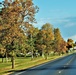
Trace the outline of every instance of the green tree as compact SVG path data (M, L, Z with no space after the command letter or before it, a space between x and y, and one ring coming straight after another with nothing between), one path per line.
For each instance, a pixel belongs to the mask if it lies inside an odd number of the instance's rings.
M30 50L28 51L32 53L32 60L34 56L36 51L35 46L36 39L36 35L37 35L39 31L38 28L33 27L33 25L29 24L27 25L26 23L26 30L25 31L28 39L28 43L29 47L28 45L29 49Z

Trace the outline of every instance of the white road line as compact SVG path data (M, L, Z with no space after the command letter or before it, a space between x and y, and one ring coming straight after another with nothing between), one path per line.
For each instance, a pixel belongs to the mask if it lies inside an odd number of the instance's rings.
M20 72L13 75L19 75L27 71L22 71L24 72Z
M69 63L68 63L65 65L69 65Z
M47 64L42 64L44 65L37 65L37 66L30 68L33 69L46 65Z
M68 66L72 61L74 58L74 56L66 65L65 67L64 65L64 68ZM64 72L64 69L58 72L60 74L63 70Z
M60 74L62 71L59 71Z
M64 68L66 67L65 65Z
M50 63L51 62L45 62L45 63L35 66L29 69L33 69L44 66Z

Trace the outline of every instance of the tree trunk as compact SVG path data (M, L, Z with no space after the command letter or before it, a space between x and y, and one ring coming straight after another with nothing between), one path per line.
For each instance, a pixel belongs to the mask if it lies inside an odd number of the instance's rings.
M6 62L8 62L8 57L7 59L8 55L7 57L7 51L6 53Z
M16 68L15 67L15 54L13 49L12 51L12 69Z
M33 54L33 49L32 51L31 59L32 61L34 57Z
M12 69L16 68L15 67L15 60L13 55L12 57Z
M43 59L45 57L43 52L42 55Z
M42 57L45 58L44 51L43 49L42 53Z
M48 54L48 52L45 52L45 60L47 60Z

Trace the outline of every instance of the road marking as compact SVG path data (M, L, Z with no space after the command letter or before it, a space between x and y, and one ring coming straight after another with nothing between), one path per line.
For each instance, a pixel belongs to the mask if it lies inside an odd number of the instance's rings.
M70 61L66 64L68 66L72 61L75 57L76 56L73 56Z
M38 68L45 65L45 64L41 65L37 65L37 66L30 68L33 69Z
M60 71L57 72L60 74L61 74L68 65L72 62L75 57L74 55L69 62L68 60L68 64L67 62L63 67L65 68Z
M33 69L40 67L45 65L44 64L42 65L38 65L34 67L30 68Z
M66 64L67 66L72 62L75 57L74 55L71 60Z
M62 71L59 71L60 74Z
M68 65L70 63L65 64Z
M42 64L32 67L32 68L29 69L33 69L41 67L46 65L50 63L51 62L47 62Z
M19 75L27 71L22 71L24 72L20 72L13 75Z
M64 68L66 67L65 65Z

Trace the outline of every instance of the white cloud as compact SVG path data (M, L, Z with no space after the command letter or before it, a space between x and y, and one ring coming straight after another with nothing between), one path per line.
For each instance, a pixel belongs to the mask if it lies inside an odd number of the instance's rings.
M48 18L42 17L44 18L41 18L37 20L37 24L34 24L35 27L41 28L43 24L48 23L49 23L57 27L57 26L61 25L60 26L62 25L64 28L73 27L76 25L76 17L72 17L60 18L52 18L46 17Z
M72 27L76 26L76 17L68 17L64 18L54 19L51 21L55 24L62 25L66 28L68 27Z
M65 27L71 27L76 25L76 23L72 22L69 22L65 24Z
M44 25L46 23L50 23L51 19L49 18L39 18L41 19L37 20L37 24L34 24L35 27L41 28L43 24Z
M46 23L55 24L57 24L58 22L58 24L66 22L69 22L69 20L65 19L56 18L50 19L52 18L39 18L41 19L37 20L37 24L35 25L41 25L41 26Z

